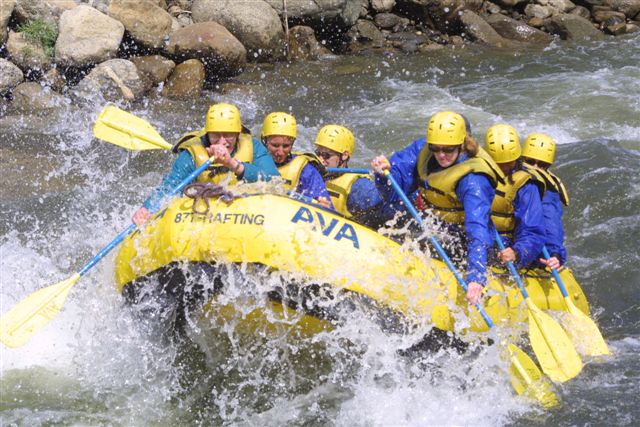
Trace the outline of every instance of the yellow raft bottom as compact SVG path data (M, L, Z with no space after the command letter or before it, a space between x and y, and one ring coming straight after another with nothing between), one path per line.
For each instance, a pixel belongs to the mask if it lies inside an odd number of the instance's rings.
M444 330L456 330L456 318L468 317L470 331L484 331L488 329L481 316L465 302L464 292L444 263L398 243L331 211L287 197L273 194L257 194L238 198L227 204L219 199L197 200L194 213L194 198L176 198L166 209L158 213L141 232L135 232L123 242L116 259L116 277L119 290L123 292L126 286L143 280L154 273L181 263L242 264L260 264L272 270L302 274L312 282L327 284L336 293L348 294L367 301L414 324L429 322ZM504 271L495 270L490 274L488 295L483 299L484 308L495 324L506 323L514 326L526 320L526 310L519 290ZM549 274L541 269L523 273L530 297L540 309L566 310L563 297ZM570 270L564 267L561 277L575 305L588 314L589 308L585 296ZM324 327L316 320L307 318L305 325L311 330ZM274 301L274 305L285 317L287 309ZM210 305L211 312L223 313L223 308L214 309L215 300Z

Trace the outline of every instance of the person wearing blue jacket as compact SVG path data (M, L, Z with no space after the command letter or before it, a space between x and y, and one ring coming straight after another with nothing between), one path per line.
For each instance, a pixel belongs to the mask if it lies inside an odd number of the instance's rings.
M485 138L485 149L498 165L505 176L505 182L497 185L495 197L492 204L491 218L502 238L506 248L498 253L498 257L503 263L514 262L520 268L528 266L535 261L545 242L545 227L542 203L542 196L545 188L537 173L524 166L521 157L521 148L518 134L512 126L504 124L497 124L488 129Z
M312 153L292 153L293 145L297 136L297 123L293 116L283 112L272 112L266 116L263 122L261 137L263 143L271 154L281 176L284 180L286 188L313 199L326 208L334 208L322 176L324 168L320 160Z
M523 147L522 157L525 163L535 168L544 180L546 188L542 202L546 235L545 244L551 256L548 260L540 255L539 261L550 268L557 269L566 263L567 253L564 243L565 232L562 219L563 213L563 206L569 206L569 198L565 187L559 177L549 171L549 167L553 164L556 150L556 143L554 139L543 133L533 133L528 136Z
M391 201L399 208L401 204L399 196L394 193L383 174L388 169L406 194L412 194L418 190L426 205L438 217L453 228L463 227L467 242L467 264L466 277L468 284L467 299L470 304L475 304L481 299L486 280L488 250L494 245L490 222L490 213L496 185L502 180L502 173L496 164L468 133L466 119L453 111L438 112L429 119L426 137L417 140L404 149L393 154L390 162L383 156L378 156L372 160L372 167L376 175L376 184L384 198Z
M369 174L349 173L326 173L323 177L335 209L344 216L354 221L374 229L378 229L388 220L394 216L395 211L386 207L384 201L380 195L374 182ZM355 149L355 137L349 129L340 125L330 124L322 127L317 134L315 142L316 149L315 153L326 168L348 168L348 163Z
M205 182L233 184L239 180L254 182L261 180L268 180L279 174L274 161L264 146L250 135L242 126L238 107L228 104L214 104L208 109L204 129L189 133L182 137L172 149L178 153L171 170L164 178L162 182L145 201L142 207L134 213L132 221L139 227L151 217L151 211L157 210L161 202L176 186L210 158L214 159L214 164L197 177L197 182Z

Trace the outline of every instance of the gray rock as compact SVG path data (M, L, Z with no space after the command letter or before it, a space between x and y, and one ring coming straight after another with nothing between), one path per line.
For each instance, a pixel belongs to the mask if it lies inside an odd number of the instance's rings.
M115 101L123 99L131 101L141 98L149 88L148 82L142 77L134 63L128 60L122 59L113 59L104 62L98 65L73 89L72 94L74 98L79 99L93 98L99 94L107 101Z
M291 18L330 21L334 21L344 26L351 27L360 16L362 4L360 0L287 0L287 15ZM283 0L264 0L282 16Z
M378 28L376 27L374 23L368 20L359 19L354 26L358 41L363 42L368 42L375 46L381 46L384 44L385 38Z
M544 6L537 4L529 3L525 8L524 12L529 19L534 18L545 19L553 15L555 9L549 6Z
M586 19L590 19L591 15L590 11L586 8L582 6L577 6L568 13L580 16Z
M290 29L289 40L289 45L290 59L295 60L316 60L331 55L331 51L317 41L314 30L310 27L306 26L296 26Z
M37 19L43 20L53 24L57 24L57 20L48 2L44 0L17 0L14 11L14 15L19 23L25 23Z
M371 8L377 12L388 12L392 10L396 3L396 0L370 0Z
M55 47L55 59L58 64L75 67L81 67L102 62L115 57L124 34L124 27L122 23L108 16L89 6L80 5L75 8L64 12L61 17L59 24L59 33Z
M604 34L596 29L591 22L579 16L570 14L561 14L552 17L545 21L545 26L550 33L558 35L564 40L600 40L605 38Z
M379 13L375 15L374 20L376 26L381 29L390 29L400 24L404 20L400 16L390 13Z
M5 43L7 36L7 26L10 18L13 12L17 0L0 0L0 44Z
M10 31L6 46L9 57L12 61L22 69L26 71L30 69L44 70L48 69L51 63L51 58L44 50L40 44L27 38L21 33Z
M149 55L151 56L134 57L130 59L136 66L141 75L149 80L152 85L156 86L165 81L172 72L176 66L175 62L160 55Z
M24 112L37 113L39 111L44 111L59 108L63 106L68 105L69 101L63 96L57 93L50 88L37 82L25 82L17 86L12 92L13 98L12 104L14 108Z
M632 18L640 13L640 0L605 0L604 4L610 7L614 10L619 12L624 13L627 18Z
M24 80L24 75L20 68L8 60L0 57L0 95L10 91L14 88Z
M173 72L169 77L161 93L163 96L174 99L186 99L199 97L202 91L205 79L205 67L198 59L191 59L177 65Z
M165 51L170 55L180 59L199 59L204 63L208 73L215 77L219 77L239 74L246 63L246 50L240 41L236 38L223 26L215 22L204 22L194 24L176 31L171 34Z
M140 0L133 2L129 0L112 0L112 1L107 11L109 16L121 22L134 40L146 47L159 48L163 46L165 41L172 29L173 20L170 14L149 0Z
M486 18L486 20L497 33L506 39L515 40L522 42L534 44L547 45L553 40L552 36L544 32L530 26L520 21L515 20L500 14L495 14Z
M257 60L277 59L283 57L284 51L284 33L282 24L276 10L263 0L244 1L240 0L194 0L192 11L192 18L195 23L214 21L224 26L240 41L247 50L250 58Z
M596 10L594 9L593 13L592 13L594 21L600 23L611 20L617 20L616 24L620 22L625 22L625 13L618 12L611 10L604 10L600 9Z
M477 14L470 11L465 11L461 17L461 21L464 28L464 32L473 39L488 45L499 47L505 47L509 45L509 41L504 38L488 23Z

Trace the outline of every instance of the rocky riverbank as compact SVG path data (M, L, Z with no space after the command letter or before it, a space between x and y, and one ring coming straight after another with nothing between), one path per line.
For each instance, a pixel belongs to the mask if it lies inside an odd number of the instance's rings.
M146 96L160 96L178 99L198 97L203 89L237 75L253 63L284 61L317 60L337 54L393 55L420 52L479 43L506 49L523 49L547 45L555 39L581 42L640 31L640 0L484 0L115 0L0 0L0 80L1 112L9 108L21 111L46 110L100 96L108 101L134 101Z

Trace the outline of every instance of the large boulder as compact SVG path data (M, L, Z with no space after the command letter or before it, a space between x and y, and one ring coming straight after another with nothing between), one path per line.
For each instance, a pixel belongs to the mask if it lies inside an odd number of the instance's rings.
M23 70L35 69L42 70L48 69L51 63L51 58L39 43L33 41L26 37L21 33L10 31L6 46L10 59Z
M174 99L193 99L200 96L204 85L205 77L205 69L203 63L196 59L191 59L177 65L172 73L169 77L161 93L163 96Z
M388 12L392 10L396 3L396 0L370 0L371 8L377 12Z
M591 22L577 15L569 14L560 14L551 17L545 21L545 26L550 33L558 35L564 40L600 40L604 38L604 34L595 28Z
M11 62L3 58L0 58L0 95L10 91L14 88L24 80L24 75L20 68Z
M481 17L477 14L471 11L466 11L462 13L460 20L464 28L464 32L473 39L488 45L499 47L506 47L509 45L509 41L504 38L488 23Z
M604 5L608 6L612 9L616 11L624 13L626 17L630 19L637 15L640 11L640 0L604 0Z
M513 19L501 14L495 14L487 17L486 20L497 33L503 37L510 40L516 40L522 42L533 44L548 45L554 38L549 34L532 27L520 21Z
M204 63L208 73L213 77L220 77L239 74L242 70L246 63L246 50L240 41L236 38L223 26L215 22L202 22L185 27L172 33L165 49L168 54L180 60L193 59L199 59Z
M331 51L318 42L315 36L314 30L310 27L306 26L296 26L291 28L289 36L289 46L290 58L294 60L316 60L331 55Z
M358 0L287 0L287 17L299 20L333 21L343 26L350 27L355 24L361 13L362 1ZM264 0L269 4L281 15L283 14L283 0Z
M263 0L195 0L192 7L192 17L194 22L200 22L215 21L227 28L247 49L250 57L258 60L277 59L283 57L284 45L284 33L281 21L276 10Z
M14 16L19 23L24 23L38 19L54 24L56 24L57 20L48 1L44 0L17 0L15 5ZM1 0L0 2L4 2L6 0Z
M37 82L25 82L17 86L12 93L13 98L12 105L17 109L24 112L35 113L39 111L44 111L53 109L57 109L68 104L68 100L63 96L53 91L50 87L44 86Z
M161 48L172 29L173 20L170 14L150 0L140 0L136 1L124 0L112 0L112 1L107 11L109 16L121 22L134 40L144 46L152 48Z
M0 3L0 45L6 41L7 33L7 29L8 23L15 7L16 0L1 0Z
M150 84L147 80L142 77L134 63L128 60L122 59L113 59L104 62L94 67L91 71L73 90L72 96L76 99L81 100L91 99L100 94L106 101L115 101L123 99L131 101L141 98L149 88Z
M80 5L75 8L64 12L61 17L59 24L59 33L55 47L55 56L56 62L64 66L77 67L82 67L102 62L115 57L124 34L124 27L122 23L108 16L89 6Z
M465 12L474 12L475 16L481 9L483 4L483 0L430 0L425 2L426 10L428 15L437 29L442 32L447 34L454 33L458 33L462 27L467 26L460 20ZM475 20L475 17L469 19Z
M172 72L176 66L175 62L160 55L152 55L148 56L129 58L136 66L143 77L147 78L151 83L152 85L156 86L165 81Z

